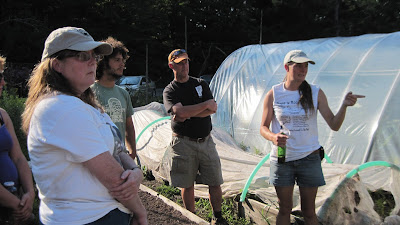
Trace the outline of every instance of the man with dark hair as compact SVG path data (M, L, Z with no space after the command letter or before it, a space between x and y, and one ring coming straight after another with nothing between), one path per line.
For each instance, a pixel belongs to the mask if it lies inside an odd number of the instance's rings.
M136 150L135 131L132 119L133 109L129 93L124 89L116 85L115 82L122 77L126 61L129 57L128 53L129 51L121 41L119 41L112 37L108 37L107 39L102 41L111 45L113 49L112 54L104 57L98 64L96 75L96 82L91 87L95 94L98 100L112 120L117 126L123 139L125 139L130 155L134 159L136 156Z
M166 109L172 115L171 124L173 135L170 145L167 150L165 161L170 169L168 176L172 186L180 187L184 205L191 212L195 212L194 182L205 184L209 186L209 198L213 211L213 218L211 224L228 224L221 214L222 194L221 185L223 182L220 159L214 143L210 133L212 129L211 119L210 115L215 113L217 109L217 105L213 97L208 85L204 80L189 76L189 58L187 52L183 49L176 49L169 54L168 61L168 65L174 74L174 80L164 89L163 96L164 105Z

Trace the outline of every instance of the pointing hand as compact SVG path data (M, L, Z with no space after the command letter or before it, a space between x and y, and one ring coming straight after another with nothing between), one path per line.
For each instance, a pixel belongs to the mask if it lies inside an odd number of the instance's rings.
M363 95L356 95L351 93L353 92L348 92L344 99L343 104L346 106L351 106L355 105L355 102L356 104L358 98L365 98L365 96Z

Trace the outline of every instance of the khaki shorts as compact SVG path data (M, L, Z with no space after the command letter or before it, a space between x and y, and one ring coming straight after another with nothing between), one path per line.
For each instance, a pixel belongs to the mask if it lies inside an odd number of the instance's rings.
M211 136L208 136L204 142L197 142L185 137L177 137L173 136L166 153L168 163L170 167L170 184L175 187L186 188L193 186L195 181L198 184L204 184L210 186L217 186L222 184L223 182L220 159Z

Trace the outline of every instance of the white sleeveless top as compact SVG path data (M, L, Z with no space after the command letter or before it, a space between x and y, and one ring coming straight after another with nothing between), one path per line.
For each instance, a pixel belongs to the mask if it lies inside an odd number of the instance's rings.
M279 133L281 129L281 125L285 129L290 131L289 135L289 139L287 139L286 152L286 162L300 159L305 157L320 147L318 140L317 113L319 86L310 84L312 92L312 96L314 107L314 111L308 109L308 115L306 115L305 111L300 104L298 104L300 97L298 90L294 91L286 90L283 83L272 86L274 96L273 105L274 114L271 123L271 131L274 133ZM277 161L277 146L273 144L271 155L271 160Z

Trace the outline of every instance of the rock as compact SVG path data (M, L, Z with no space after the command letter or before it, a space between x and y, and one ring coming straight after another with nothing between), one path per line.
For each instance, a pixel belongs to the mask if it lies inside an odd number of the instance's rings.
M362 224L377 225L382 223L380 217L373 208L374 204L372 199L366 188L362 183L358 175L353 177L344 179L343 181L326 201L319 210L318 216L323 225L347 225Z
M394 215L386 217L383 223L381 224L384 225L396 225L400 224L400 216L396 215Z

